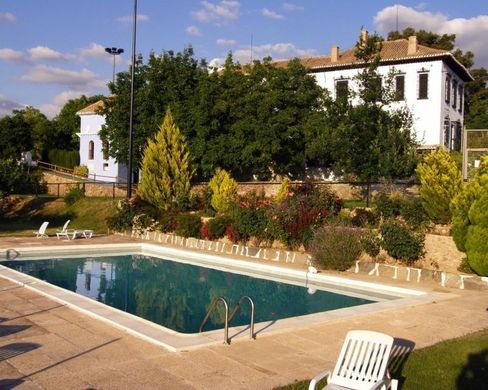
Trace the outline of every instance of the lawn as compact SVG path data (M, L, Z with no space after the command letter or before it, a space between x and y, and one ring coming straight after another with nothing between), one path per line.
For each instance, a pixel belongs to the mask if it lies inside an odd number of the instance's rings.
M393 378L399 379L401 389L427 389L431 390L436 389L442 390L453 389L471 390L487 388L488 380L488 327L487 329L459 338L442 342L427 348L416 350L405 359L403 364L392 369L391 373ZM308 388L309 380L303 380L275 390L304 390ZM322 368L318 367L318 373Z
M107 233L107 227L105 223L106 218L114 213L117 200L115 201L110 198L83 198L70 206L66 205L63 199L58 199L51 197L45 197L23 196L21 201L0 218L0 236L33 236L33 231L37 231L43 221L49 221L47 233L50 235L54 235L57 229L61 229L67 218L71 220L69 227L71 229L89 229L93 230L97 233Z

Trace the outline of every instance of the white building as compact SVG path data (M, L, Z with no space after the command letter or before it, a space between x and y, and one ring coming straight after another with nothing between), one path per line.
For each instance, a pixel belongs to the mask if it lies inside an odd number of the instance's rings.
M98 134L105 122L105 117L97 112L103 107L103 101L101 100L88 106L77 112L80 117L80 132L76 134L80 137L80 165L88 166L89 178L101 181L122 183L127 183L127 169L125 165L116 162L116 160L108 155L108 145L104 145Z
M459 63L449 51L430 48L418 44L415 35L408 38L383 42L380 64L378 70L381 75L385 76L394 71L394 85L396 89L397 102L393 102L391 106L406 105L413 115L413 127L422 148L434 148L442 145L451 150L460 150L464 115L464 83L473 79L463 65ZM331 56L320 56L300 59L302 63L316 79L318 84L329 91L333 98L351 88L355 88L355 76L364 68L364 64L355 58L353 48L342 52L336 46L331 49ZM284 66L288 61L279 61L277 66ZM363 31L363 40L368 32Z

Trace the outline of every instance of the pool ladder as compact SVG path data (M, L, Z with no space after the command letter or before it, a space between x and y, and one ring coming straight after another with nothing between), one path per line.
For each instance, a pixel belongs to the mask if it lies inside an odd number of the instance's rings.
M213 312L216 308L219 302L223 304L225 309L224 332L224 344L230 344L230 340L228 334L228 327L229 323L238 311L245 300L249 301L251 307L250 328L250 338L255 340L254 325L254 320L255 306L253 301L251 297L244 295L246 296L241 296L238 302L233 309L229 313L229 306L225 297L218 297L213 300L209 309L206 315L199 328L199 332L202 332L205 325Z

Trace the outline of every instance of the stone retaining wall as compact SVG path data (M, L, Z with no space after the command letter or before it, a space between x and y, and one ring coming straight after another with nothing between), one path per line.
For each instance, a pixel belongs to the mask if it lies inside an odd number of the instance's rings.
M150 231L139 233L132 231L118 234L174 246L192 249L196 249L217 254L239 256L246 258L260 260L271 263L275 262L279 263L301 265L307 268L311 263L311 256L306 253L268 248L264 248L192 238L187 238L175 235ZM488 279L474 275L453 274L447 272L371 262L357 261L354 268L348 272L367 274L373 276L389 277L394 280L399 280L409 282L413 284L430 283L434 282L442 287L479 290L484 289L488 290Z
M84 188L85 196L90 197L125 197L127 192L126 187L118 185L114 183L84 182L80 182L79 178L71 178L47 172L43 172L44 180L47 184L47 188L48 194L60 197L62 197L73 188L79 187Z

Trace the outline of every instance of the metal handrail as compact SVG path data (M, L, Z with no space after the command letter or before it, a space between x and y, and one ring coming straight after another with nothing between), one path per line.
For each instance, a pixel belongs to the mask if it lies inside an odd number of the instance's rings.
M201 333L208 320L215 309L219 301L224 304L225 311L224 334L224 343L230 344L230 340L228 334L228 327L229 323L235 315L240 308L244 300L248 300L251 306L250 333L250 338L255 340L254 325L254 320L255 306L252 298L246 295L247 296L241 296L238 302L229 314L229 309L228 304L224 296L218 297L213 300L207 313L205 317L200 326L199 331Z
M229 318L229 322L231 321L234 316L240 308L243 301L247 299L249 301L251 308L250 329L250 337L251 339L255 339L254 327L254 323L255 305L251 297L250 297L246 295L241 297L238 302L234 308L231 312Z
M225 298L223 297L218 297L213 300L211 305L205 317L200 326L199 331L201 333L206 323L215 309L218 303L218 302L222 302L224 304L225 312L225 320L224 339L224 343L229 344L230 344L230 341L228 335L229 312L229 310L227 302Z

